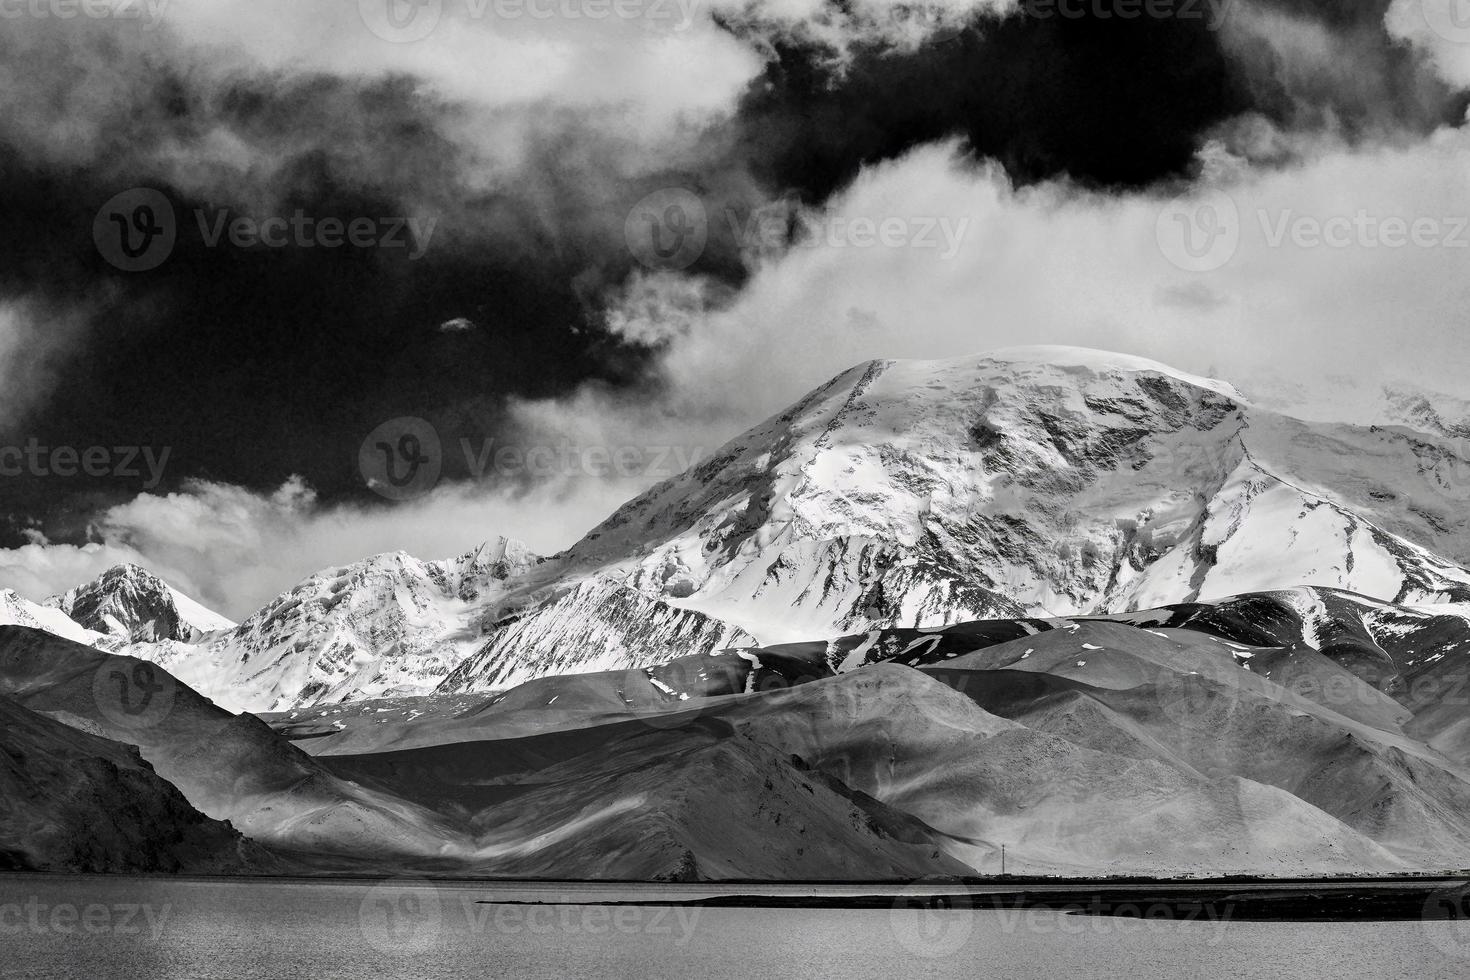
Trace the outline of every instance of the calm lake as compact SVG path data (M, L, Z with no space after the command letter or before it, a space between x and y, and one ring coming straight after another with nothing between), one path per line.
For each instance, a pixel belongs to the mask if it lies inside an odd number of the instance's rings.
M1049 911L806 910L479 904L500 901L652 900L675 892L612 886L511 885L478 883L245 881L0 875L0 976L60 980L215 978L266 980L385 977L508 978L636 977L640 980L694 980L706 977L876 977L1130 977L1372 977L1461 978L1470 975L1470 922L1318 923L1202 921L1177 922L1066 915ZM807 886L744 888L764 894L812 894ZM678 898L713 894L680 887Z

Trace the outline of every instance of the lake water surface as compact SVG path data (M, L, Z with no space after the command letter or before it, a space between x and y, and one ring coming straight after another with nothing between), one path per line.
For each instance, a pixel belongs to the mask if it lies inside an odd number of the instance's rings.
M661 980L730 978L1077 977L1365 977L1460 978L1470 976L1470 922L1287 923L1211 921L1172 922L1067 915L1048 911L809 910L480 904L481 900L608 901L708 894L698 889L631 890L625 886L510 885L463 882L327 882L0 875L0 976L54 980L247 978L254 980L361 978L569 978L603 976ZM781 894L813 893L800 885L740 889Z

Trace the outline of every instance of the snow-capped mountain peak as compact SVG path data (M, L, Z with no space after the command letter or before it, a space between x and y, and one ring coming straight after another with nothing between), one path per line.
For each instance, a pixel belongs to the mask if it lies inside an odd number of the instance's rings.
M198 643L159 643L138 645L130 652L161 664L224 707L234 710L262 710L363 697L419 693L431 688L465 657L479 648L506 612L500 601L510 586L543 561L519 542L500 537L448 560L424 561L401 551L375 555L357 562L317 572L251 615L236 627Z
M113 567L94 580L46 601L46 605L56 608L86 629L130 642L173 640L191 642L212 633L234 628L234 623L173 588L153 573L135 564L125 563Z
M893 627L929 628L978 619L1113 613L1253 592L1321 585L1408 604L1470 600L1470 466L1463 443L1433 427L1309 423L1243 399L1234 387L1139 358L1073 348L1031 347L940 361L868 361L840 374L785 410L732 440L699 465L640 494L561 555L543 559L502 538L445 561L422 561L399 551L316 573L224 634L199 644L155 643L135 648L229 708L261 710L388 695L483 690L568 671L639 667L725 647L825 638Z
M979 356L981 360L1017 365L1029 365L1067 372L1087 372L1095 374L1148 374L1166 377L1192 387L1211 390L1235 402L1248 403L1248 397L1229 382L1182 371L1161 362L1140 356L1084 347L1057 345L1024 345L993 350Z
M1230 385L1180 372L1144 359L1074 348L1035 347L936 361L872 361L850 369L783 412L724 446L710 460L631 501L569 552L574 567L619 567L642 591L738 624L766 642L859 631L880 625L937 626L960 619L1112 611L1298 584L1328 585L1408 602L1470 597L1470 527L1464 517L1470 497L1462 446L1441 435L1342 425L1312 425L1250 404Z

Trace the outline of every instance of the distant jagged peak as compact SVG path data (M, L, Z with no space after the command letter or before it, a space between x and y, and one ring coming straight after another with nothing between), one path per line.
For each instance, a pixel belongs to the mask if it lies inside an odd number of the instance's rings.
M151 571L135 563L122 563L109 569L93 580L46 601L46 605L56 608L86 629L133 642L172 640L191 642L211 633L233 628L235 624L175 589Z
M522 541L504 536L498 536L485 541L461 555L443 562L445 566L466 571L477 570L490 570L494 572L507 573L539 563L543 558Z
M399 550L316 572L208 644L141 651L233 710L257 710L427 692L450 676L474 689L591 667L623 669L660 661L671 647L686 650L752 638L765 645L895 628L928 629L985 619L1107 613L1315 583L1407 604L1470 599L1470 462L1409 430L1308 422L1242 396L1234 386L1130 355L1081 348L1032 346L937 360L870 360L847 369L683 472L635 497L564 553L544 559L513 538L493 537L454 557L426 561Z
M355 561L322 569L303 581L303 585L316 579L351 577L379 574L392 575L455 572L474 574L531 566L542 560L540 556L518 539L499 536L486 540L465 552L447 559L423 559L402 549L377 553Z
M1363 426L1401 426L1432 435L1461 440L1470 440L1470 398L1425 386L1415 380L1401 378L1369 381L1342 373L1308 378L1267 374L1252 377L1246 387L1255 404L1297 418L1321 423Z

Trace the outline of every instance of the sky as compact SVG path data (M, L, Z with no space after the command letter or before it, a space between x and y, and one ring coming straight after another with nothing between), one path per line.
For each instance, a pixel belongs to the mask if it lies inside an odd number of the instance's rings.
M1465 398L1470 196L1470 12L1461 0L951 0L923 3L799 0L106 0L80 9L64 0L0 6L0 492L0 585L37 600L132 560L237 619L312 571L390 549L439 559L505 534L548 554L566 546L641 489L713 454L720 444L852 364L874 357L944 357L1033 342L1117 349L1303 400L1398 378Z

